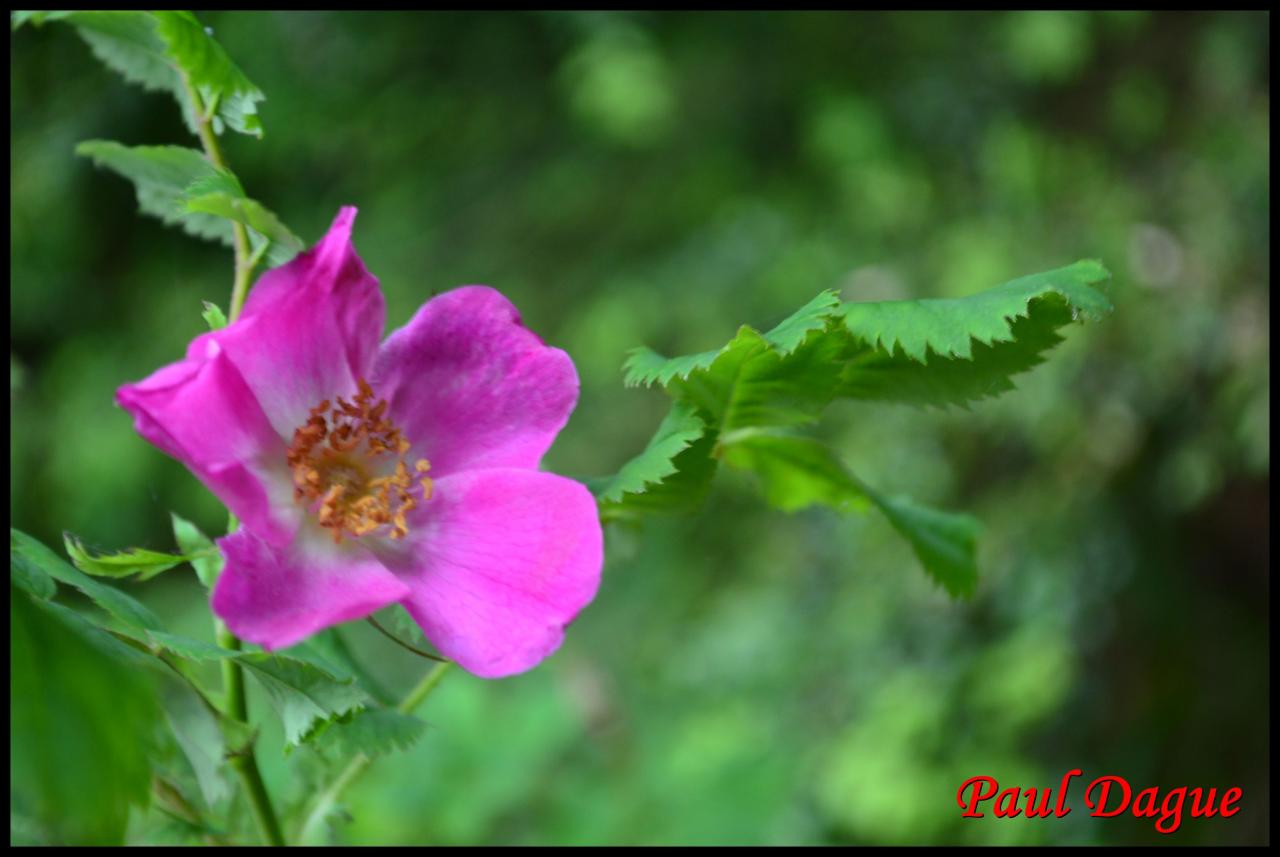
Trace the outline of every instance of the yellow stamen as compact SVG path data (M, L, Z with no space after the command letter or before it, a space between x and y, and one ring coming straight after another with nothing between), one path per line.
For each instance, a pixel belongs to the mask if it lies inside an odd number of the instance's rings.
M335 542L340 544L344 536L359 537L387 528L385 535L398 540L408 535L407 513L419 505L412 492L415 486L404 457L412 445L387 418L388 402L374 399L374 391L364 379L358 379L358 392L351 402L339 397L332 408L327 398L311 410L305 423L296 430L286 458L293 473L296 499L313 510L320 525L331 532ZM423 503L431 498L432 480L424 476L431 467L425 458L413 463ZM392 475L370 477L370 471L385 470L376 459L384 455L397 456Z

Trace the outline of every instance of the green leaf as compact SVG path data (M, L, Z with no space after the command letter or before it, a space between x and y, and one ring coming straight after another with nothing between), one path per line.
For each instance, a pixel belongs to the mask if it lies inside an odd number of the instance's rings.
M758 476L766 500L774 507L789 513L814 505L822 505L841 510L865 510L868 505L868 497L860 481L853 476L830 448L816 440L766 429L746 429L724 436L721 441L721 458L730 466L754 472Z
M898 348L917 361L924 363L928 349L941 356L971 359L973 341L989 344L1011 341L1015 338L1010 322L1019 317L1030 317L1030 306L1033 301L1052 298L1070 308L1073 317L1096 318L1110 312L1111 306L1106 297L1091 286L1110 277L1109 273L1097 260L1084 260L1069 266L1025 277L965 298L853 303L844 304L840 311L846 327L857 338L888 352Z
M208 178L195 183L187 189L186 210L193 213L213 214L243 224L271 243L267 252L268 263L273 266L282 265L303 249L303 242L295 235L270 211L255 200L244 197L242 192L238 198L224 191L208 193L199 193L201 188L210 185Z
M192 236L232 246L231 225L225 218L207 213L188 211L186 207L186 190L200 180L217 177L217 171L198 150L176 146L146 146L128 147L112 141L92 140L80 143L76 148L76 154L92 158L96 165L112 170L133 182L140 210L144 213L158 218L168 225L177 225Z
M952 405L966 408L972 402L1013 390L1012 377L1040 364L1046 351L1063 341L1056 331L1071 320L1071 309L1054 300L1037 300L1032 303L1029 317L1016 319L1010 327L1013 339L989 345L981 342L973 342L970 359L945 358L931 352L924 364L909 357L899 347L891 354L880 349L867 349L844 368L839 394L850 398L942 407Z
M711 455L716 436L713 432L708 432L690 444L671 459L672 472L659 481L646 484L643 491L624 492L619 500L599 503L602 521L637 521L642 515L675 513L690 511L700 505L708 491L718 463Z
M846 344L841 336L818 333L790 352L783 351L748 328L734 340L745 344L722 354L705 372L693 373L687 381L677 382L680 396L695 402L712 417L722 433L750 427L799 425L816 420L837 390L841 357Z
M341 680L315 666L292 658L262 653L239 654L236 660L243 664L262 686L271 704L281 718L288 746L295 746L318 724L360 709L367 703L367 696L350 680Z
M191 767L206 807L211 808L232 793L225 774L226 741L218 717L205 706L196 695L182 687L164 696L163 707L167 721L178 745Z
M101 845L122 843L131 804L146 805L151 776L148 756L159 721L154 675L115 658L84 638L84 630L108 636L52 602L36 601L11 587L11 810L37 822L51 843Z
M203 113L211 119L215 132L220 133L223 127L261 138L262 128L256 107L265 97L189 11L58 11L15 15L12 20L15 29L28 19L37 24L58 19L75 27L99 60L129 81L149 90L170 92L176 99L190 130L195 133L202 118L188 93L186 81L198 92Z
M745 325L727 345L717 351L668 360L646 349L635 350L626 364L627 384L662 384L672 396L697 408L715 429L724 432L752 426L793 425L813 421L838 390L840 362L848 346L846 337L829 332L829 323L839 306L835 294L825 291L764 335Z
M839 297L835 291L825 290L786 319L785 319L763 336L774 350L784 356L796 350L811 333L822 330L840 305Z
M216 117L233 130L258 137L262 137L262 125L257 113L257 104L266 97L244 74L200 22L189 11L159 11L153 13L157 23L157 31L166 44L168 57L198 91L205 106L215 105Z
M850 472L833 450L814 439L768 430L752 429L723 436L720 453L727 464L756 473L768 503L789 512L820 504L840 510L865 510L870 500L886 517L894 528L907 540L926 571L953 596L966 596L972 593L977 577L975 554L980 525L970 516L938 511L904 498L889 499L879 494Z
M329 628L307 638L300 643L283 651L285 655L304 661L342 680L355 680L361 688L382 704L392 704L393 698L372 675L355 658L338 628Z
M969 515L941 511L924 506L904 497L887 498L871 492L871 498L898 532L907 539L920 562L935 580L939 582L952 596L966 597L972 594L977 582L976 544L982 530L981 523Z
M228 170L215 168L213 173L196 179L184 190L184 196L189 199L209 194L222 194L242 199L245 195L243 187L236 176Z
M797 311L763 335L744 325L735 339L722 348L674 358L667 358L643 346L632 350L624 366L624 383L628 386L649 386L655 383L665 387L674 380L688 380L693 373L710 368L719 358L732 352L747 349L758 351L767 348L782 356L790 355L813 331L822 330L838 309L839 301L835 293L828 290L821 293Z
M141 548L133 548L112 554L92 556L77 538L68 533L64 533L64 542L66 550L76 568L95 576L121 578L136 575L141 582L182 563L195 561L198 557L163 553Z
M176 146L146 146L128 147L112 141L92 140L78 144L76 153L93 159L96 164L116 172L134 183L140 210L170 225L177 225L193 236L232 245L231 222L241 223L253 231L259 243L270 242L265 252L270 264L277 265L289 261L303 246L303 242L286 227L275 214L256 201L245 196L239 180L228 170L214 168L198 150Z
M48 600L54 597L57 591L56 583L48 574L27 559L16 553L11 553L11 583L36 598L42 600Z
M179 635L153 630L146 635L149 642L181 658L197 661L208 661L237 656L240 652L222 648L214 644Z
M722 348L669 359L643 347L632 352L624 366L627 385L659 385L676 403L671 414L701 421L704 427L696 441L693 424L663 424L647 449L613 478L593 482L605 521L676 506L682 489L701 497L718 460L756 473L767 501L788 512L816 504L842 508L863 508L873 503L908 541L928 573L954 595L969 594L975 586L977 522L970 517L932 510L904 499L889 499L863 485L823 444L777 430L815 421L829 402L842 398L959 406L1012 389L1011 377L1042 362L1044 353L1062 340L1057 331L1072 321L1099 317L1111 309L1107 298L1092 286L1110 276L1100 263L1087 260L1059 269L1025 277L968 298L840 304L832 292L824 292L764 335L746 325Z
M11 555L16 554L57 580L75 587L114 617L128 626L142 630L163 630L160 621L148 608L124 593L110 586L97 581L74 568L38 541L15 528L11 528Z
M674 358L667 358L646 347L642 346L632 350L624 364L624 382L626 386L649 386L656 383L664 387L676 378L687 378L690 373L698 369L704 369L712 364L723 349L717 349Z
M936 405L961 405L1014 389L1011 377L1041 363L1045 352L1063 340L1055 331L1074 320L1096 318L1111 310L1109 300L1091 285L1110 277L1100 263L1088 259L1060 269L1029 276L966 298L845 304L841 309L844 323L860 347L852 351L842 375L840 395L854 398Z
M195 132L194 112L181 81L166 54L166 44L158 32L154 15L145 11L63 11L44 13L42 20L60 20L74 26L79 34L89 45L94 55L109 68L123 76L126 80L147 90L168 92L178 101L190 129Z
M95 618L53 601L44 601L38 606L50 613L57 614L66 628L103 654L131 668L160 673L165 669L160 662L135 645L130 645L126 640L136 640L130 635L109 630L98 624Z
M623 466L614 476L597 481L591 488L601 503L618 502L627 494L644 493L649 486L657 484L678 471L674 458L702 436L707 426L690 405L677 402L672 407L644 451Z
M202 316L211 331L216 331L224 328L229 324L225 314L219 306L209 301L203 301L203 307Z
M335 721L325 729L317 730L309 740L331 742L336 745L341 755L350 757L359 754L371 757L409 749L419 740L426 730L426 724L420 719L391 709L379 708L360 711L346 722Z
M172 527L176 543L182 552L192 557L191 564L200 582L208 589L212 588L222 570L225 560L212 541L193 524L171 512Z
M23 10L11 12L11 28L15 31L28 22L37 27L50 20L56 20L70 14L69 12L56 12Z

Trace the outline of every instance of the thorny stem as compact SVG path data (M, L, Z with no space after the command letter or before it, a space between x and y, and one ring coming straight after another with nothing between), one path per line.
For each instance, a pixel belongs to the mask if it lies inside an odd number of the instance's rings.
M339 776L317 799L307 817L299 835L298 842L304 845L317 830L347 787L359 777L372 761L365 753L358 753ZM397 706L397 712L407 715L412 713L436 687L450 666L450 662L442 662L435 665L404 698Z

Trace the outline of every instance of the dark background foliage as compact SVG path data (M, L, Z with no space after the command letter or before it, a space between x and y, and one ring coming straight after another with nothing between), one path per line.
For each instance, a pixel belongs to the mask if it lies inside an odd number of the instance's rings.
M1269 18L1260 14L1037 13L985 14L203 14L202 19L265 94L265 140L225 139L226 154L248 189L312 242L344 203L359 205L356 245L385 288L393 328L430 295L463 283L489 283L512 297L535 332L574 355L583 382L579 408L545 465L579 477L609 473L642 447L663 412L661 395L620 386L623 354L642 342L670 354L717 347L744 321L766 327L826 287L850 299L960 295L1083 257L1101 257L1112 270L1113 317L1080 329L1009 396L962 413L842 405L824 423L841 453L873 483L983 518L982 579L971 602L948 601L881 521L817 511L786 517L763 508L745 479L724 473L700 514L607 533L610 557L600 595L547 666L503 683L452 674L422 712L432 727L411 753L379 762L346 800L353 820L332 835L353 842L1129 843L1159 840L1148 820L1086 818L1078 783L1064 821L959 820L955 788L976 773L1025 787L1055 784L1069 767L1145 785L1243 787L1238 817L1185 822L1174 843L1269 841L1268 485L1269 479ZM98 65L72 30L50 25L11 36L11 492L13 524L55 544L66 528L98 548L167 547L170 508L217 533L224 513L190 474L142 442L111 398L115 387L175 358L201 327L200 300L227 301L231 256L136 215L129 184L72 156L79 139L190 143L169 100L130 87ZM133 589L192 635L210 636L200 588L183 571ZM270 729L262 753L269 784L287 801L302 798L324 767L304 750L285 761ZM390 689L407 688L425 665L355 625L348 637ZM164 841L155 812L134 817L132 841Z

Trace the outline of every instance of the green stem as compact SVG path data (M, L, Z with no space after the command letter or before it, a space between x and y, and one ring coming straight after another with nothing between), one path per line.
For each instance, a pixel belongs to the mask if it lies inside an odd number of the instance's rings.
M358 753L338 777L317 799L308 815L299 835L298 843L306 843L317 830L342 794L364 771L371 763L371 758L363 753ZM449 666L450 662L443 662L435 665L398 705L396 710L402 714L410 714L421 704L440 682Z
M239 663L231 658L222 658L221 667L225 699L225 711L231 718L247 723L247 699L245 695L245 688L243 670ZM240 651L241 641L219 620L215 619L216 641L220 647L234 651Z
M238 775L263 839L269 844L283 846L285 842L280 825L256 761L253 742L230 757L229 762ZM227 319L229 324L236 321L244 305L253 271L262 253L253 253L246 228L239 222L231 221L234 256L234 279ZM191 107L197 133L208 161L215 169L228 170L212 125L217 100L212 100L206 109L198 92L184 72L179 72ZM224 658L221 663L226 715L242 723L248 723L248 711L243 667L232 658ZM215 620L216 640L221 647L235 651L241 648L240 640L219 620ZM236 517L230 516L228 532L233 532L237 525Z
M232 755L229 761L240 780L262 837L270 845L281 846L285 844L281 828L256 761L253 745L251 742L242 752ZM243 723L248 723L248 712L243 669L238 662L230 658L223 658L221 666L225 696L225 711L228 716ZM220 621L216 621L216 637L218 645L224 648L239 651L242 642Z
M232 323L238 318L246 298L253 269L262 254L252 254L247 231L244 225L236 221L231 222L235 263L234 268L233 288L227 317L228 323ZM205 112L198 92L183 73L182 79L196 119L196 129L207 159L215 168L223 170L227 168L212 126L212 110Z
M434 666L400 703L397 707L397 711L402 714L409 715L420 705L439 683L450 665L450 662L441 662Z
M230 762L240 779L258 827L267 844L274 846L282 846L286 844L267 791L259 770L251 746L244 755L233 756Z
M285 842L279 822L257 764L252 742L230 758L229 762L238 775L263 839L270 845L284 846ZM227 318L230 324L238 318L246 298L252 271L261 254L252 254L247 232L242 223L231 221L235 263L233 286ZM227 170L212 124L214 102L206 112L199 94L185 74L180 74L195 117L196 131L208 160L216 169ZM249 722L243 668L238 662L230 658L223 658L221 668L225 697L225 711L228 716L243 723ZM242 647L240 641L220 620L215 620L216 640L221 647L237 651ZM232 515L229 520L228 532L233 532L238 524Z

